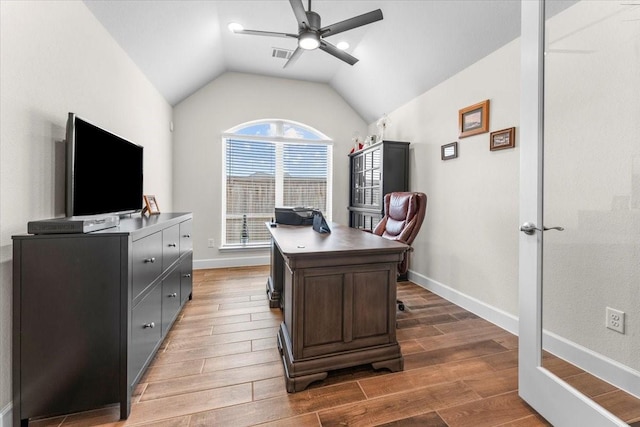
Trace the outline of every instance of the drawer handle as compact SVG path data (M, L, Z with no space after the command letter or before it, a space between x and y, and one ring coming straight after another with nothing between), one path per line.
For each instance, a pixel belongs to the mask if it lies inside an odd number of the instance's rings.
M167 297L171 298L175 298L177 297L177 293L173 292L175 293L168 294Z
M185 238L191 238L191 235L190 234L186 234L182 236Z
M185 274L182 276L185 278L190 278L191 276L191 274L189 273Z
M144 263L155 263L155 257L150 258L144 259Z
M144 329L150 328L154 328L155 327L155 323L153 322L145 324L143 326Z
M176 243L170 243L169 242L168 247L177 247Z

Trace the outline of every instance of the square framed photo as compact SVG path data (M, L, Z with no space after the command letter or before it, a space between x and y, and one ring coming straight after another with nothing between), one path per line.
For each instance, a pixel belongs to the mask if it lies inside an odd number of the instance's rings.
M459 110L459 137L461 138L482 133L485 133L489 131L489 121L490 101L486 100L481 102Z
M145 203L145 207L143 209L142 213L148 212L151 215L159 214L160 212L158 204L154 195L144 195L143 198Z
M457 157L458 155L457 141L447 144L441 146L441 160L449 160Z
M490 150L492 151L510 148L515 148L515 127L508 128L490 133Z

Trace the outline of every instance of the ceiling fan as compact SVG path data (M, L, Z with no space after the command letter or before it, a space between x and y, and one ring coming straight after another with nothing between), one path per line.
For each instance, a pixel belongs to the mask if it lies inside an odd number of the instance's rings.
M379 9L321 28L321 18L319 14L311 10L311 0L308 1L308 10L305 11L302 0L289 0L298 23L299 30L298 34L251 30L246 30L237 24L234 26L230 25L230 29L237 34L242 34L277 37L294 38L298 39L298 46L285 64L284 68L293 64L305 50L313 50L318 48L351 65L357 63L358 59L325 40L324 38L384 19L381 9Z

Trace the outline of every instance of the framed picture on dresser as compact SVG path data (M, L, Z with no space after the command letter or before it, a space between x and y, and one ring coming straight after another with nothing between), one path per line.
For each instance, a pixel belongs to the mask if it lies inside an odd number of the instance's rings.
M144 195L143 198L145 203L145 207L144 207L142 212L143 214L147 212L151 215L159 214L160 212L158 205L158 204L154 195Z

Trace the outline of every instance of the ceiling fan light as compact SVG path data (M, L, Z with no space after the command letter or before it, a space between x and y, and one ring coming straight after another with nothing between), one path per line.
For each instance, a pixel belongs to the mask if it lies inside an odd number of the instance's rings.
M244 30L244 28L241 24L234 22L232 22L228 24L228 29L233 33L240 32Z
M336 47L341 50L345 50L349 48L350 47L349 43L345 41L340 41L342 42L337 43Z
M318 48L320 44L320 39L318 34L311 31L300 34L298 41L299 47L306 50L312 50Z

